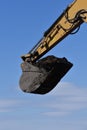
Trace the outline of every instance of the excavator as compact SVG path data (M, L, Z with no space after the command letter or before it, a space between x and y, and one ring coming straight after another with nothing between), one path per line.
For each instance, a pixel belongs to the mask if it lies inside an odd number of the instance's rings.
M43 36L35 46L26 54L21 56L21 57L23 61L21 64L22 74L20 78L19 84L22 91L27 93L40 94L45 94L51 91L65 75L72 67L74 65L66 59L68 58L62 57L64 58L59 58L55 56L51 55L47 56L48 57L43 57L45 54L58 44L65 38L70 34L75 34L79 29L82 23L83 24L85 21L87 24L87 0L74 0L63 12L51 26L45 31Z

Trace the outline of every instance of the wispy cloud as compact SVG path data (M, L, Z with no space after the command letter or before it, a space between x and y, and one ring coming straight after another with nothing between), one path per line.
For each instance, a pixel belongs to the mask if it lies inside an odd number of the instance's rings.
M70 83L68 83L60 82L55 88L54 90L47 94L43 96L37 95L27 94L20 96L19 95L15 98L11 99L4 99L0 100L0 127L2 130L11 129L11 128L15 130L16 129L27 129L27 127L32 128L30 129L35 129L35 128L39 129L39 128L46 129L48 123L48 129L57 129L57 127L61 130L67 129L74 130L82 130L87 128L87 111L86 113L87 107L87 89L85 88L78 87ZM43 121L45 124L47 125L43 125ZM38 128L37 128L37 124L38 124ZM55 118L56 120L56 121L54 120ZM41 127L44 126L43 128ZM38 121L37 119L38 117ZM52 125L51 123L52 121ZM13 127L14 125L14 129Z
M52 116L65 116L70 114L75 111L83 109L87 109L87 89L85 88L81 88L80 86L80 88L70 83L62 82L60 82L55 88L55 89L48 94L44 96L32 95L29 94L29 99L28 96L25 96L23 99L23 95L21 100L19 97L16 97L15 101L14 99L8 99L8 100L6 99L0 100L0 112L8 112L14 110L16 109L14 108L19 108L17 109L23 108L27 110L28 109L33 113L37 112L39 113L38 109L40 109L41 113L45 115Z
M53 92L48 95L53 97L53 100L46 102L46 107L48 107L50 111L45 113L45 115L56 116L64 116L73 112L74 111L75 111L83 109L87 109L87 89L83 88L80 88L73 85L69 83L61 83L52 91Z
M13 100L7 99L3 99L1 100L0 101L0 112L9 112L13 110L13 108L17 107L17 106L21 105L21 101L19 100Z

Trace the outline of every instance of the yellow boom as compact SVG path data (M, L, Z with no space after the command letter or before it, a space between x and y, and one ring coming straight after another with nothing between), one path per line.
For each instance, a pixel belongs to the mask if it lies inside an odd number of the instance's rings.
M34 62L38 60L40 58L51 49L57 44L61 41L68 35L73 32L76 28L78 29L83 22L87 22L87 0L76 0L71 4L70 4L62 14L53 24L44 34L43 38L39 41L31 51L27 54L22 56L22 59L27 61Z

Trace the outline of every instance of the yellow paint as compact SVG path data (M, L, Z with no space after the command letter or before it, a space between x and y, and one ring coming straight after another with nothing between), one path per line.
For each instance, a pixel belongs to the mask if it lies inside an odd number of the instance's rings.
M87 11L87 4L87 0L74 0L72 4L69 5L67 10L66 11L61 17L60 19L60 16L56 23L53 24L45 37L43 37L42 41L41 41L39 46L36 48L35 52L39 53L38 54L37 56L34 52L32 55L33 55L33 58L32 58L31 54L29 54L25 55L25 58L29 58L30 56L32 59L30 60L35 61L39 59L39 58L47 52L53 47L57 44L62 40L74 30L84 22L87 22L87 12L85 13L83 13L85 11ZM77 19L77 21L73 21L76 19L74 18L79 18L75 16L79 16L77 15L79 11L80 11L79 15L80 19ZM82 13L81 12L82 10Z

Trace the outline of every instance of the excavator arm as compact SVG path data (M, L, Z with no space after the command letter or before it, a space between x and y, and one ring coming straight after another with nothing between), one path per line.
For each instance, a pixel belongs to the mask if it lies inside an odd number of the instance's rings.
M83 22L87 22L87 0L76 0L70 5L69 5L59 18L55 21L51 27L45 32L43 37L42 38L35 46L28 54L22 56L22 58L25 62L25 60L28 61L34 62L38 60L39 59L50 50L59 43L67 36L73 32L73 31L77 29L78 30L80 26Z
M85 22L87 22L87 0L76 0L71 4L66 8L66 9L61 15L52 25L44 34L42 38L32 49L28 54L22 56L23 62L21 65L22 71L23 72L19 82L20 86L20 87L24 92L38 94L45 94L51 91L63 77L70 69L73 65L72 63L68 61L65 57L61 58L58 58L54 56L49 56L45 58L41 59L41 57L44 55L55 46L59 43L66 37L70 34L72 34L76 33L79 29L80 25Z

